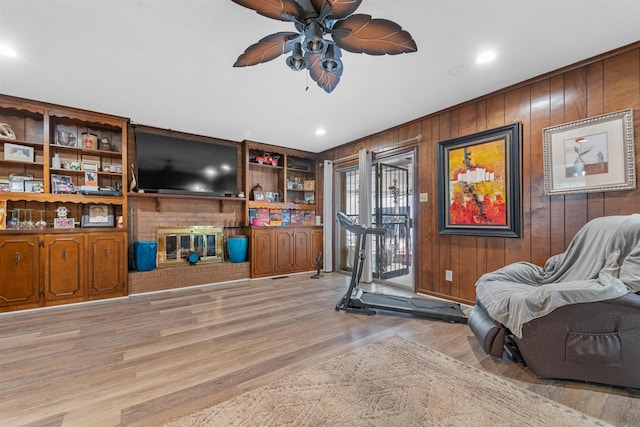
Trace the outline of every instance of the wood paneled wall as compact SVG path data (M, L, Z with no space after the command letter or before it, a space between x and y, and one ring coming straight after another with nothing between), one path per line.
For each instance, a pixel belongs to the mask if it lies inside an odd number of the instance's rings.
M470 303L475 301L475 282L484 273L517 261L527 261L541 265L552 255L562 252L578 230L590 219L607 215L640 213L640 190L549 196L544 195L542 128L628 108L634 109L634 121L637 175L640 152L640 41L600 56L519 84L322 153L321 158L334 160L348 156L365 147L375 152L399 146L400 142L421 134L421 142L413 143L418 153L416 165L417 187L414 194L429 192L429 201L418 205L416 223L416 286L418 291ZM439 235L437 221L437 150L438 142L519 121L523 123L522 166L523 239ZM453 282L444 281L445 270L453 270Z

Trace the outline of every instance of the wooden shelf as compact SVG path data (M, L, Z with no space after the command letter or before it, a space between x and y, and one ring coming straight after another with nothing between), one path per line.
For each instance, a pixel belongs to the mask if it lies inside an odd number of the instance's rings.
M202 195L186 194L175 194L153 193L148 193L128 192L127 197L138 198L168 199L184 198L191 199L218 200L223 201L234 201L241 202L246 201L246 198L235 197L219 196Z
M110 172L103 171L81 170L72 169L56 168L50 168L51 172L59 175L78 174L83 174L87 172L95 173L99 175L104 176L122 177L122 173Z
M269 192L275 192L279 195L278 202L268 202L260 200L249 200L246 205L246 221L249 222L250 214L249 210L256 208L281 209L294 209L317 212L317 204L303 203L305 193L313 193L314 197L307 200L317 199L316 184L313 191L302 187L305 181L317 181L317 154L293 149L289 149L251 141L245 141L246 176L245 181L246 194L251 197L253 187L259 184L265 194ZM279 156L278 166L266 164L258 164L251 160L264 153L268 153ZM300 184L301 188L295 189L289 188L294 182Z
M122 196L104 196L73 194L55 194L41 193L19 192L0 192L0 198L9 201L22 201L48 203L72 203L79 204L99 203L119 205L122 204Z
M102 157L109 157L120 158L122 155L122 153L118 151L101 150L91 149L87 149L79 147L67 146L55 144L50 145L51 150L58 151L58 152L75 153L89 156Z
M246 198L235 197L203 195L183 194L142 193L134 192L128 192L127 195L129 198L154 199L156 203L156 211L160 213L162 206L162 200L179 199L187 199L194 200L192 199L218 201L220 211L224 210L224 202L245 202Z
M2 138L0 138L0 142L4 143L8 143L16 145L25 145L38 148L37 147L41 148L45 145L41 142L37 142L22 140L14 140Z
M300 209L315 210L316 206L315 204L301 204L277 202L251 201L247 201L249 208L262 208L285 209Z
M265 164L267 163L262 164L254 162L249 162L249 164L251 167L260 168L265 168L270 169L281 170L285 168L281 166L274 166L270 164Z

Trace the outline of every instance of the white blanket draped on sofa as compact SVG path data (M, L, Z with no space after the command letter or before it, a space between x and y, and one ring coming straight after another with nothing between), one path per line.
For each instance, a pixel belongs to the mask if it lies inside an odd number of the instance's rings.
M522 326L531 320L543 316L564 305L606 300L619 297L627 293L640 291L640 213L626 216L613 216L598 218L587 223L575 236L565 252L549 258L543 268L528 262L518 262L482 276L476 283L476 292L479 300L493 318L507 327L518 337L522 336Z

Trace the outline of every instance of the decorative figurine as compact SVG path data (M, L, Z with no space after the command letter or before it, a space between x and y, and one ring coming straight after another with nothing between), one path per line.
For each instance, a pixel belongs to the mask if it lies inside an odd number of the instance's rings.
M65 219L66 219L68 214L68 210L66 207L62 206L63 207L59 207L55 210L57 214L58 218Z
M10 125L6 123L0 123L0 138L4 139L15 140L16 140L16 136Z

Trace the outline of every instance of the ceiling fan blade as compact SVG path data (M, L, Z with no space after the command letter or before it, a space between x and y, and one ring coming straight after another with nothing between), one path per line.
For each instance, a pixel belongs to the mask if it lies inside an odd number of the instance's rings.
M387 54L392 55L417 51L417 46L411 35L396 23L385 19L374 19L369 15L361 14L357 14L338 21L333 25L332 36L336 44L340 47L350 52L357 53L364 53L372 55L382 55Z
M328 93L331 93L339 83L343 68L342 67L333 73L327 72L320 67L320 62L322 58L322 55L306 55L309 62L309 75L318 85L320 87Z
M332 6L332 12L330 16L331 19L341 19L346 17L352 14L359 7L362 2L362 0L311 0L312 5L317 12L320 13L323 3L326 1Z
M290 15L303 21L304 17L304 12L302 7L294 0L230 0L235 3L255 11L259 14L274 19L285 21L291 21Z
M248 47L243 54L240 55L232 67L239 67L256 65L262 63L267 62L283 54L290 52L293 47L293 41L300 36L297 32L279 32L265 37L258 42Z

